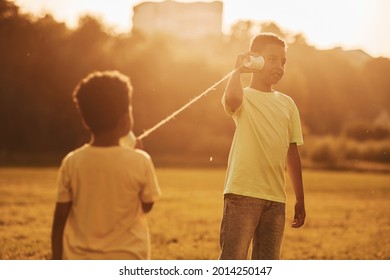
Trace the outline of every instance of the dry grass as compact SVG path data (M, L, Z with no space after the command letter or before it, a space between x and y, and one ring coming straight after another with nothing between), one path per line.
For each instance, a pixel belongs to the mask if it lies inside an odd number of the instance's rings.
M304 175L308 218L305 226L299 230L286 226L282 255L284 259L390 259L390 175L369 173L353 173L305 171ZM163 192L163 196L149 215L149 225L152 236L152 259L217 259L219 254L219 228L222 211L222 188L225 171L220 169L205 170L201 169L157 169L158 175ZM56 191L56 180L57 170L53 168L1 168L0 173L0 259L50 259L50 231ZM288 186L287 224L292 220L293 197L292 188Z

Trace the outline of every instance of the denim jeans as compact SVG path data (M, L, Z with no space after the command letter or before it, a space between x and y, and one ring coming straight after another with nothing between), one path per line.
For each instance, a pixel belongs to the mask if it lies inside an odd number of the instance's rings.
M262 199L232 194L225 194L224 199L224 206L220 234L221 260L243 260L247 259L249 247L252 241L252 250L251 259L264 259L271 260L280 259L280 252L284 232L285 220L285 203L274 202Z

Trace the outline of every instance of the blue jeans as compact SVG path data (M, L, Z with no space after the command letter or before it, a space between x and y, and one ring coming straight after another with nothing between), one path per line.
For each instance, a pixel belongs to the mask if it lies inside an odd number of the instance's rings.
M224 199L224 206L220 234L221 260L243 260L247 259L249 247L252 241L252 252L251 259L262 259L271 260L280 259L280 252L284 232L285 220L285 203L274 202L262 199L233 194L225 194Z

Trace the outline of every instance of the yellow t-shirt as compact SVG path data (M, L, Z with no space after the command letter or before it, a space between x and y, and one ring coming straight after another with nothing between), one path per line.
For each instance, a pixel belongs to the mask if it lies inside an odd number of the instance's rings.
M226 112L233 117L236 127L234 136L229 156L227 173L225 181L225 186L224 193L231 193L285 203L286 202L285 185L285 170L287 153L290 143L303 144L299 112L293 100L285 94L278 92L263 92L250 88L244 88L243 100L241 105L234 113L228 107L224 97L222 101Z
M65 156L60 169L58 180L58 202L73 202L65 227L63 241L63 259L150 259L150 241L146 217L142 210L142 202L155 202L161 194L150 155L142 151L119 146L109 147L96 147L87 144Z

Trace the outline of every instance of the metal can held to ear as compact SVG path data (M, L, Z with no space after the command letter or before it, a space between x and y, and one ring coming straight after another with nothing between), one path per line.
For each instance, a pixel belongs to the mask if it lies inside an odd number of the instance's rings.
M258 57L253 56L249 56L245 58L244 57L243 66L251 70L261 70L264 66L264 62L265 64L264 58L261 56L256 56Z

